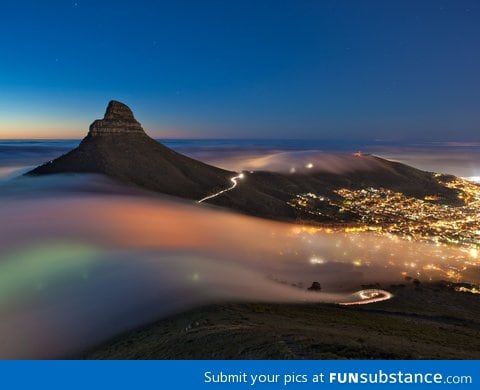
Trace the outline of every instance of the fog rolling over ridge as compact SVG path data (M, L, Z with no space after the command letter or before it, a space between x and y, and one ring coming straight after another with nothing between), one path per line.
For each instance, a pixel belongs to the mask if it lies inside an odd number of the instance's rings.
M351 299L350 294L366 283L403 281L402 271L428 279L448 278L449 267L461 268L464 255L461 249L409 242L395 237L381 237L365 233L328 233L299 225L268 221L194 205L190 202L138 192L98 176L58 176L9 180L1 184L0 199L0 266L1 284L0 316L1 357L60 357L80 351L130 328L195 305L236 300L286 302L337 302ZM324 287L321 293L304 291L315 280ZM471 269L461 276L466 280L476 277L478 271Z
M359 151L376 155L386 159L397 161L427 171L449 174L461 177L480 177L480 142L390 142L370 140L364 142L343 140L339 141L323 140L260 140L256 139L246 140L203 140L160 140L166 145L180 152L205 162L231 171L254 170L258 169L282 172L290 172L292 168L302 170L310 163L318 162L313 167L332 172L344 172L352 169L352 164L340 165L342 159L349 159L354 162L359 159L351 159L353 153ZM324 163L328 161L334 165L329 166Z

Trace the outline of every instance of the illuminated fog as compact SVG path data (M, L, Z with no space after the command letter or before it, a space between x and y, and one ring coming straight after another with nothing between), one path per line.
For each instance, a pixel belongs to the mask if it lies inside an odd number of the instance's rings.
M409 242L396 238L363 233L331 233L308 227L269 221L217 210L210 206L156 195L121 186L99 176L67 176L28 179L13 179L2 185L0 212L0 315L1 357L57 357L75 353L130 328L197 305L234 300L292 302L312 301L341 302L364 284L377 282L385 284L403 282L405 274L425 280L447 278L467 280L479 277L475 259L460 249ZM315 280L323 286L321 294L304 291Z

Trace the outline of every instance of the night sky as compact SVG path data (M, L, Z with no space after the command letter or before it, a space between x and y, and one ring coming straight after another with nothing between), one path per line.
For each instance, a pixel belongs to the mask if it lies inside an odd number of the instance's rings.
M111 99L123 101L131 107L150 135L157 137L228 138L290 138L390 140L477 140L480 128L480 1L450 1L260 1L27 1L1 0L0 5L0 138L81 138L95 118L102 117L107 103Z

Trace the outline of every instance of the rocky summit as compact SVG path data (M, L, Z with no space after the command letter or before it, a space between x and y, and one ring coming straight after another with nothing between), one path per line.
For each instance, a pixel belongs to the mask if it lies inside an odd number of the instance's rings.
M90 126L89 135L94 136L107 134L128 133L139 133L143 134L144 132L140 123L135 119L132 110L126 105L117 101L111 101L108 105L103 119L95 120Z
M46 163L27 173L27 175L39 175L65 173L94 173L103 174L119 181L162 193L193 199L199 199L210 193L221 190L230 185L230 177L235 173L211 166L178 153L156 141L147 135L128 106L117 101L111 101L108 105L103 119L95 120L91 125L87 136L83 139L78 147L52 161Z

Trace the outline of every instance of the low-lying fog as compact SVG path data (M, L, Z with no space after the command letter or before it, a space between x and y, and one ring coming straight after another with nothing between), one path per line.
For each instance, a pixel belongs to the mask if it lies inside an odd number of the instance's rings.
M127 329L195 305L228 300L260 300L284 302L320 301L337 302L349 299L349 295L363 284L377 282L403 282L404 272L421 279L444 278L453 270L461 270L466 255L459 249L407 242L397 238L355 233L328 233L305 227L253 218L214 209L209 206L141 192L123 187L100 176L69 175L10 180L0 185L0 358L37 358L60 357L83 350ZM315 280L324 287L321 293L304 291Z

